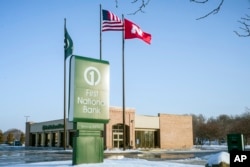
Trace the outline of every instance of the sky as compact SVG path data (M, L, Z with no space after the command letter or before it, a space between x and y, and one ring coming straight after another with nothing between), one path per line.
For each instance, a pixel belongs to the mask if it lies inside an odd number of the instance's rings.
M136 108L136 114L156 116L160 113L175 114L201 114L208 118L225 114L234 116L245 112L245 108L250 106L250 69L249 38L238 37L233 31L243 32L239 29L240 25L237 21L249 11L250 2L246 0L239 1L226 0L218 14L210 16L201 20L195 20L218 6L218 0L212 0L205 4L196 4L186 0L150 1L143 13L139 12L135 15L130 14L137 10L140 4L129 1L118 1L118 6L114 1L91 0L87 1L77 0L72 1L68 0L0 0L0 44L1 48L0 59L0 113L0 130L5 131L12 128L25 130L25 121L41 122L63 118L64 70L64 17L67 21L67 29L74 43L74 54L92 58L99 59L100 21L100 3L103 9L109 10L121 18L124 13L124 17L140 26L142 30L152 35L152 40L150 45L139 39L133 39L125 40L125 107ZM110 106L122 106L122 32L102 32L102 59L110 62Z

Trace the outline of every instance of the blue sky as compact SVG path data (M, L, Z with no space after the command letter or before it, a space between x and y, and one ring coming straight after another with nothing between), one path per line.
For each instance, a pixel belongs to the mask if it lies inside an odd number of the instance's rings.
M126 106L135 108L137 114L150 115L155 116L159 113L180 114L202 114L206 117L215 117L222 114L235 115L243 113L246 107L250 107L250 67L249 44L250 38L240 38L234 34L234 30L240 31L237 21L249 11L250 2L246 0L238 1L226 1L218 14L212 15L205 19L197 21L197 18L207 13L217 5L216 0L203 5L191 3L187 0L151 1L143 13L132 15L127 15L136 10L139 4L133 4L129 2L118 1L118 9L114 1L104 1L94 0L88 1L76 0L72 1L68 0L1 0L0 5L0 30L1 42L0 81L1 103L0 130L5 131L11 128L25 129L25 116L30 116L27 120L37 122L63 118L63 94L64 18L67 18L67 29L74 42L74 54L99 59L99 4L102 4L102 8L111 11L121 17L122 13L128 19L140 26L144 31L152 34L152 43L149 45L138 39L125 40ZM121 32L103 32L102 37L102 45L103 59L110 62L110 106L122 106L122 47Z

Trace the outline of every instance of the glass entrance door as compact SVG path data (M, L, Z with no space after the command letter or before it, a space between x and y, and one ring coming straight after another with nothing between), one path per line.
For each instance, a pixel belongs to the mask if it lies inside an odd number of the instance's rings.
M116 124L118 125L113 125L113 131L112 129L113 135L112 134L113 141L113 148L122 148L123 146L123 128L122 124Z
M113 135L113 148L122 148L123 146L123 133L121 132L114 132Z

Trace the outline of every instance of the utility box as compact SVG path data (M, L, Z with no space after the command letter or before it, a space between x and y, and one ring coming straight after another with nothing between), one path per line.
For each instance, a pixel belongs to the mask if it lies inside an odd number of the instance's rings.
M244 151L244 141L243 134L228 134L227 137L228 148L228 152L235 151Z

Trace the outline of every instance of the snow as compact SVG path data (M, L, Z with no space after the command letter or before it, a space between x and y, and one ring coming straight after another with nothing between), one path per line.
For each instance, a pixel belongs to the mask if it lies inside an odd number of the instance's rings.
M135 149L136 150L130 149L123 150L121 149L108 149L103 152L105 153L131 153L135 152L133 153L140 152L139 150Z
M225 152L221 152L210 156L207 162L209 166L211 166L215 164L219 164L221 162L225 162L226 164L230 164L230 157L229 153Z
M103 163L84 164L78 165L73 165L76 167L118 167L116 166L123 167L150 167L154 166L161 167L205 167L202 165L193 165L185 164L176 162L164 161L150 161L142 159L130 158L125 158L121 155L116 155L118 156L113 156L108 159L104 159ZM52 167L50 166L57 167L65 167L72 166L72 162L73 161L70 160L66 161L54 161L48 162L28 163L15 165L13 166L20 167L28 166L35 167ZM205 157L205 159L208 159L207 162L210 165L215 164L219 164L220 162L224 162L228 164L229 164L229 154L226 152L221 152L212 155L208 157Z
M160 167L204 167L201 165L190 165L186 164L174 163L163 161L149 161L141 159L123 158L121 159L116 159L118 160L110 159L105 159L103 163L89 164L74 165L76 166L74 167L118 167L116 166L123 167L151 167L155 166ZM53 162L49 162L35 163L28 164L14 165L18 167L23 166L29 166L48 167L52 166L55 167L65 167L72 166L72 161L57 161Z
M115 166L124 167L153 167L151 166L164 167L204 167L204 165L197 165L189 164L185 163L191 159L185 160L187 159L173 160L151 161L143 159L137 158L127 158L120 154L120 153L135 152L140 152L140 150L128 150L124 151L120 150L106 150L105 153L112 153L115 155L109 156L109 158L104 159L103 163L84 164L78 165L73 165L76 167L117 167ZM229 159L229 155L227 151L226 152L226 147L216 146L217 145L211 146L211 145L206 148L210 147L209 148L209 150L216 150L220 148L222 150L218 153L215 153L207 156L203 156L202 161L207 161L207 164L211 166L213 164L219 164L220 162L224 162L228 164L230 163ZM24 162L20 164L10 165L8 166L21 167L53 167L65 167L72 166L72 160L66 160L64 161L52 161L46 162L26 163ZM200 152L205 150L196 149L192 149L192 152ZM196 157L196 158L190 160L196 162L201 160L201 159ZM152 153L155 150L151 150ZM182 152L180 151L174 151L177 152ZM204 148L204 146L201 147ZM156 150L159 151L161 150Z

